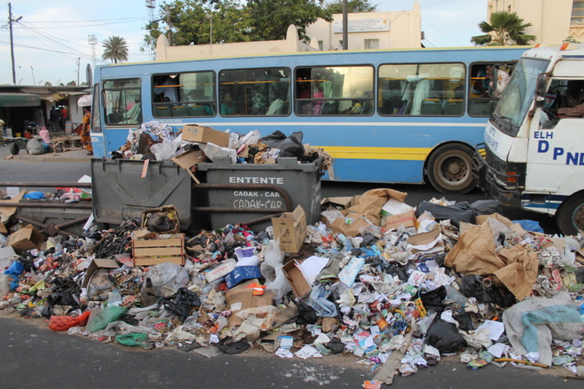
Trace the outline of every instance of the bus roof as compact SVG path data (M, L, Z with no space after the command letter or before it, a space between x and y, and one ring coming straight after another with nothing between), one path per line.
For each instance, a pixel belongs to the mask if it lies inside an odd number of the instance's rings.
M578 58L579 57L584 59L584 44L566 43L567 44L552 46L537 46L523 53L522 57L536 58L547 59L554 62L562 58L570 58L568 57Z
M175 63L197 61L218 60L241 59L246 59L272 57L301 56L318 56L355 54L356 55L367 53L388 53L407 52L422 51L426 52L437 51L459 51L482 50L527 50L535 46L472 46L470 47L451 47L429 48L412 48L390 49L349 50L345 51L313 51L307 52L285 53L266 54L218 57L210 57L190 59L159 61L130 62L113 64L99 65L98 68L107 67L120 67L132 65L149 64Z

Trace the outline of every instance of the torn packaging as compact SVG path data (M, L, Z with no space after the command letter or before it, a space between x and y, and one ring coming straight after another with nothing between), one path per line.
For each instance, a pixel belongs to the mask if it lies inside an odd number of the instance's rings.
M487 222L478 226L474 226L462 234L458 242L445 257L445 266L452 268L464 275L470 274L483 276L492 274L496 275L515 296L519 301L530 295L537 277L538 267L538 260L536 254L521 246L514 246L513 248L500 250L499 255L494 251L496 247L491 227Z

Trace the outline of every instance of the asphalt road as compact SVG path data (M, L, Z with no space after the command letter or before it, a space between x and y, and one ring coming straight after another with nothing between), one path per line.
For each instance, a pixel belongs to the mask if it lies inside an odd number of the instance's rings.
M371 380L377 372L357 363L358 358L351 356L303 360L299 358L283 359L262 350L233 355L221 354L208 358L191 351L186 353L171 347L149 351L100 342L77 335L55 332L41 326L29 324L22 319L0 317L0 387L7 389L24 388L62 389L66 388L113 389L185 388L242 389L262 389L275 388L296 389L319 388L361 388L365 380ZM509 364L502 369L492 365L473 371L453 357L441 361L435 366L420 369L417 373L406 377L396 376L391 387L398 388L427 388L442 389L453 388L476 389L491 389L528 387L532 389L571 389L582 388L582 381L563 378L563 372L557 368L553 371L537 371L515 368ZM333 359L335 363L326 362Z

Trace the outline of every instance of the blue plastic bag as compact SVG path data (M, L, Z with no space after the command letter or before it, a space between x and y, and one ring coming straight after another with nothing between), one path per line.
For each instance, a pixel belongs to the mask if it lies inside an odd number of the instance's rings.
M524 230L533 232L544 233L544 231L537 221L529 220L514 220L513 223L516 223L520 225Z
M19 276L24 270L24 264L18 261L16 261L12 263L12 265L6 270L5 270L4 274L12 276L11 277L10 290L14 290L18 287L19 283Z
M45 194L43 192L37 191L32 191L34 192L30 192L24 195L23 198L27 199L36 200L40 200L45 198Z

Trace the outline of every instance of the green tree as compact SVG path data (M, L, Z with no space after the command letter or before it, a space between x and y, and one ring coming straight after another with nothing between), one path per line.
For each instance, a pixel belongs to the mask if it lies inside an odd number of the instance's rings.
M377 6L372 4L367 0L347 0L347 9L348 13L377 12ZM339 14L343 13L343 0L334 0L326 5L326 9L332 14Z
M472 37L470 41L476 45L501 46L516 44L521 45L525 45L537 38L533 35L529 35L525 34L525 30L531 26L531 23L527 23L515 13L503 11L491 13L490 23L484 21L479 24L480 29L486 34Z
M321 17L332 22L332 16L324 7L324 0L250 0L242 5L237 0L175 0L160 5L158 19L146 25L147 34L144 40L145 46L142 51L154 49L159 36L170 28L173 45L182 45L255 41L284 39L290 23L296 25L301 38L309 40L305 33L306 27ZM166 24L170 19L170 26Z
M102 59L111 61L115 63L121 62L128 61L128 46L126 41L124 38L117 36L112 36L103 41L102 47L104 47L104 51L102 55Z
M248 0L247 7L252 22L251 40L256 41L285 39L288 27L293 24L298 28L299 37L308 42L309 38L306 34L306 28L311 24L321 18L329 22L333 20L331 13L324 8L324 0Z

